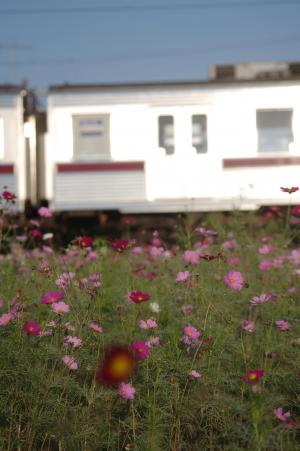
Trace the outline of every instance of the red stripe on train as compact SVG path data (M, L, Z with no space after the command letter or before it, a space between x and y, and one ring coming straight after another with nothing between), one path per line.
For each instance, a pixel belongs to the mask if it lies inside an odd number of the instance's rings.
M10 164L5 164L7 165L0 165L0 174L13 174L14 172L14 165Z
M98 163L61 163L57 164L57 170L59 173L68 172L95 172L100 171L98 172L105 171L135 171L144 170L144 162L120 162Z
M300 157L276 157L272 158L241 158L223 159L223 168L233 168L252 167L275 166L296 165L300 165Z

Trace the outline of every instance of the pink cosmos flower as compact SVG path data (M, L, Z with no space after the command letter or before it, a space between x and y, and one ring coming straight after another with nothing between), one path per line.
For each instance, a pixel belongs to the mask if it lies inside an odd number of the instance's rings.
M133 400L135 396L136 391L134 387L130 384L129 383L127 384L123 382L119 385L118 393L123 399L128 400Z
M161 247L154 246L150 246L148 249L148 251L151 257L154 258L162 256L164 253L164 248L160 246Z
M143 252L143 248L140 246L136 246L132 248L132 254L138 256L136 255L141 255Z
M41 331L39 324L34 321L26 321L23 326L23 330L27 335L32 336L39 336Z
M273 247L270 245L266 244L262 246L258 249L258 252L262 255L266 255L272 252L273 251Z
M71 370L76 370L78 369L78 365L76 361L73 357L69 355L65 355L62 359L63 363Z
M71 280L75 277L75 273L74 272L71 272L67 273L62 273L59 278L60 279L57 279L55 283L59 288L63 288L67 287L71 285Z
M222 244L222 248L227 250L238 249L240 248L239 244L237 243L235 239L234 240L233 238L226 241Z
M190 277L190 273L187 269L186 271L179 272L176 277L176 282L185 282Z
M187 264L191 264L195 265L199 264L200 258L200 257L199 253L191 250L186 250L188 251L185 251L182 257L183 261Z
M240 258L238 257L233 257L226 259L226 263L231 266L236 266L240 264Z
M68 336L64 339L64 343L73 347L73 348L77 348L81 346L82 344L82 340L77 337L73 336Z
M59 315L62 315L69 312L70 311L70 307L65 303L61 301L62 302L58 302L51 305L51 308L53 312Z
M272 263L268 260L262 260L259 264L259 269L262 271L269 271L272 267Z
M285 422L289 419L291 415L289 411L287 411L284 413L282 408L280 407L278 407L274 409L274 414L276 418L283 422Z
M196 340L201 336L201 332L196 329L195 327L191 326L186 326L184 329L184 335L190 339L196 339Z
M7 326L14 318L15 317L11 314L13 313L7 312L9 313L3 313L0 317L0 326Z
M154 320L150 319L146 320L140 320L139 325L140 328L146 330L153 329L157 328L157 324Z
M282 330L284 330L284 331L289 329L289 323L283 320L277 320L279 321L275 321L275 323L276 327Z
M202 376L203 375L199 372L195 370L191 370L189 373L190 376L196 378L201 378Z
M53 216L52 213L49 208L45 207L40 207L38 210L38 212L39 216L47 218L49 218Z
M98 323L93 322L89 322L87 325L87 327L91 329L92 330L93 330L98 333L102 333L103 331L102 327L97 324Z
M225 283L228 287L229 288L233 290L240 291L242 288L244 284L244 279L241 273L237 271L229 271L229 273L225 276L224 281Z
M146 342L149 347L149 348L157 346L160 344L160 340L159 337L153 336L154 337L150 337L150 339Z
M143 360L147 359L150 353L150 349L146 342L142 341L134 341L131 345L131 350L137 360Z
M277 256L279 257L274 258L272 262L272 266L275 268L282 268L284 264L284 259L285 261L284 257Z
M255 328L255 323L252 321L248 320L245 320L241 321L240 325L242 329L250 333L254 332Z
M56 291L49 291L41 297L41 302L44 304L52 304L57 302L64 298L64 293L63 293Z
M272 299L272 298L275 299L275 297L273 293L269 292L264 292L266 293L263 293L259 296L255 296L250 300L250 304L253 305L257 305L262 304Z

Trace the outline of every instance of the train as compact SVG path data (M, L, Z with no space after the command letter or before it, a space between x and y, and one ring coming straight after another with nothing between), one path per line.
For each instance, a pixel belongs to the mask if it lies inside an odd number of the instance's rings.
M300 62L261 62L230 65L213 65L208 80L137 83L67 84L49 86L46 107L41 107L38 97L33 90L24 85L16 86L7 84L0 86L0 185L16 193L16 208L22 212L45 205L58 214L96 213L145 214L248 210L254 210L263 206L300 204L300 191L287 195L279 187L300 186Z

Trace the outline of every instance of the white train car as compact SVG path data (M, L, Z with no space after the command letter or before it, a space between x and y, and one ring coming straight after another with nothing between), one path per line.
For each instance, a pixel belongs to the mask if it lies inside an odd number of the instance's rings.
M23 86L3 85L0 88L0 188L1 192L5 189L14 193L17 195L17 204L19 208L23 208L26 195L25 146L24 131L24 98L25 92Z
M261 206L287 204L290 196L280 191L280 186L300 186L300 63L260 64L212 67L210 80L202 82L175 82L131 84L67 85L50 87L48 97L48 132L46 136L46 152L45 195L53 211L118 210L123 213L146 213L251 209ZM300 203L300 191L292 196L293 203Z

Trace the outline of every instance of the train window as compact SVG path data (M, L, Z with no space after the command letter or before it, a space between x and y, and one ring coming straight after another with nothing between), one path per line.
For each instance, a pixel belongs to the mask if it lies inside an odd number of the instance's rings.
M110 158L110 118L109 114L98 114L96 115L73 115L73 121L74 159L96 159L98 160Z
M173 154L175 149L174 142L174 117L172 116L159 116L158 120L159 132L159 147L164 148L166 152L167 156Z
M4 125L3 120L4 119L0 118L0 159L4 158Z
M256 115L256 119L258 138L258 151L262 152L283 151L289 151L289 146L293 141L292 120L293 110L257 110Z
M192 146L196 149L197 153L206 153L207 151L207 116L205 115L192 115Z

